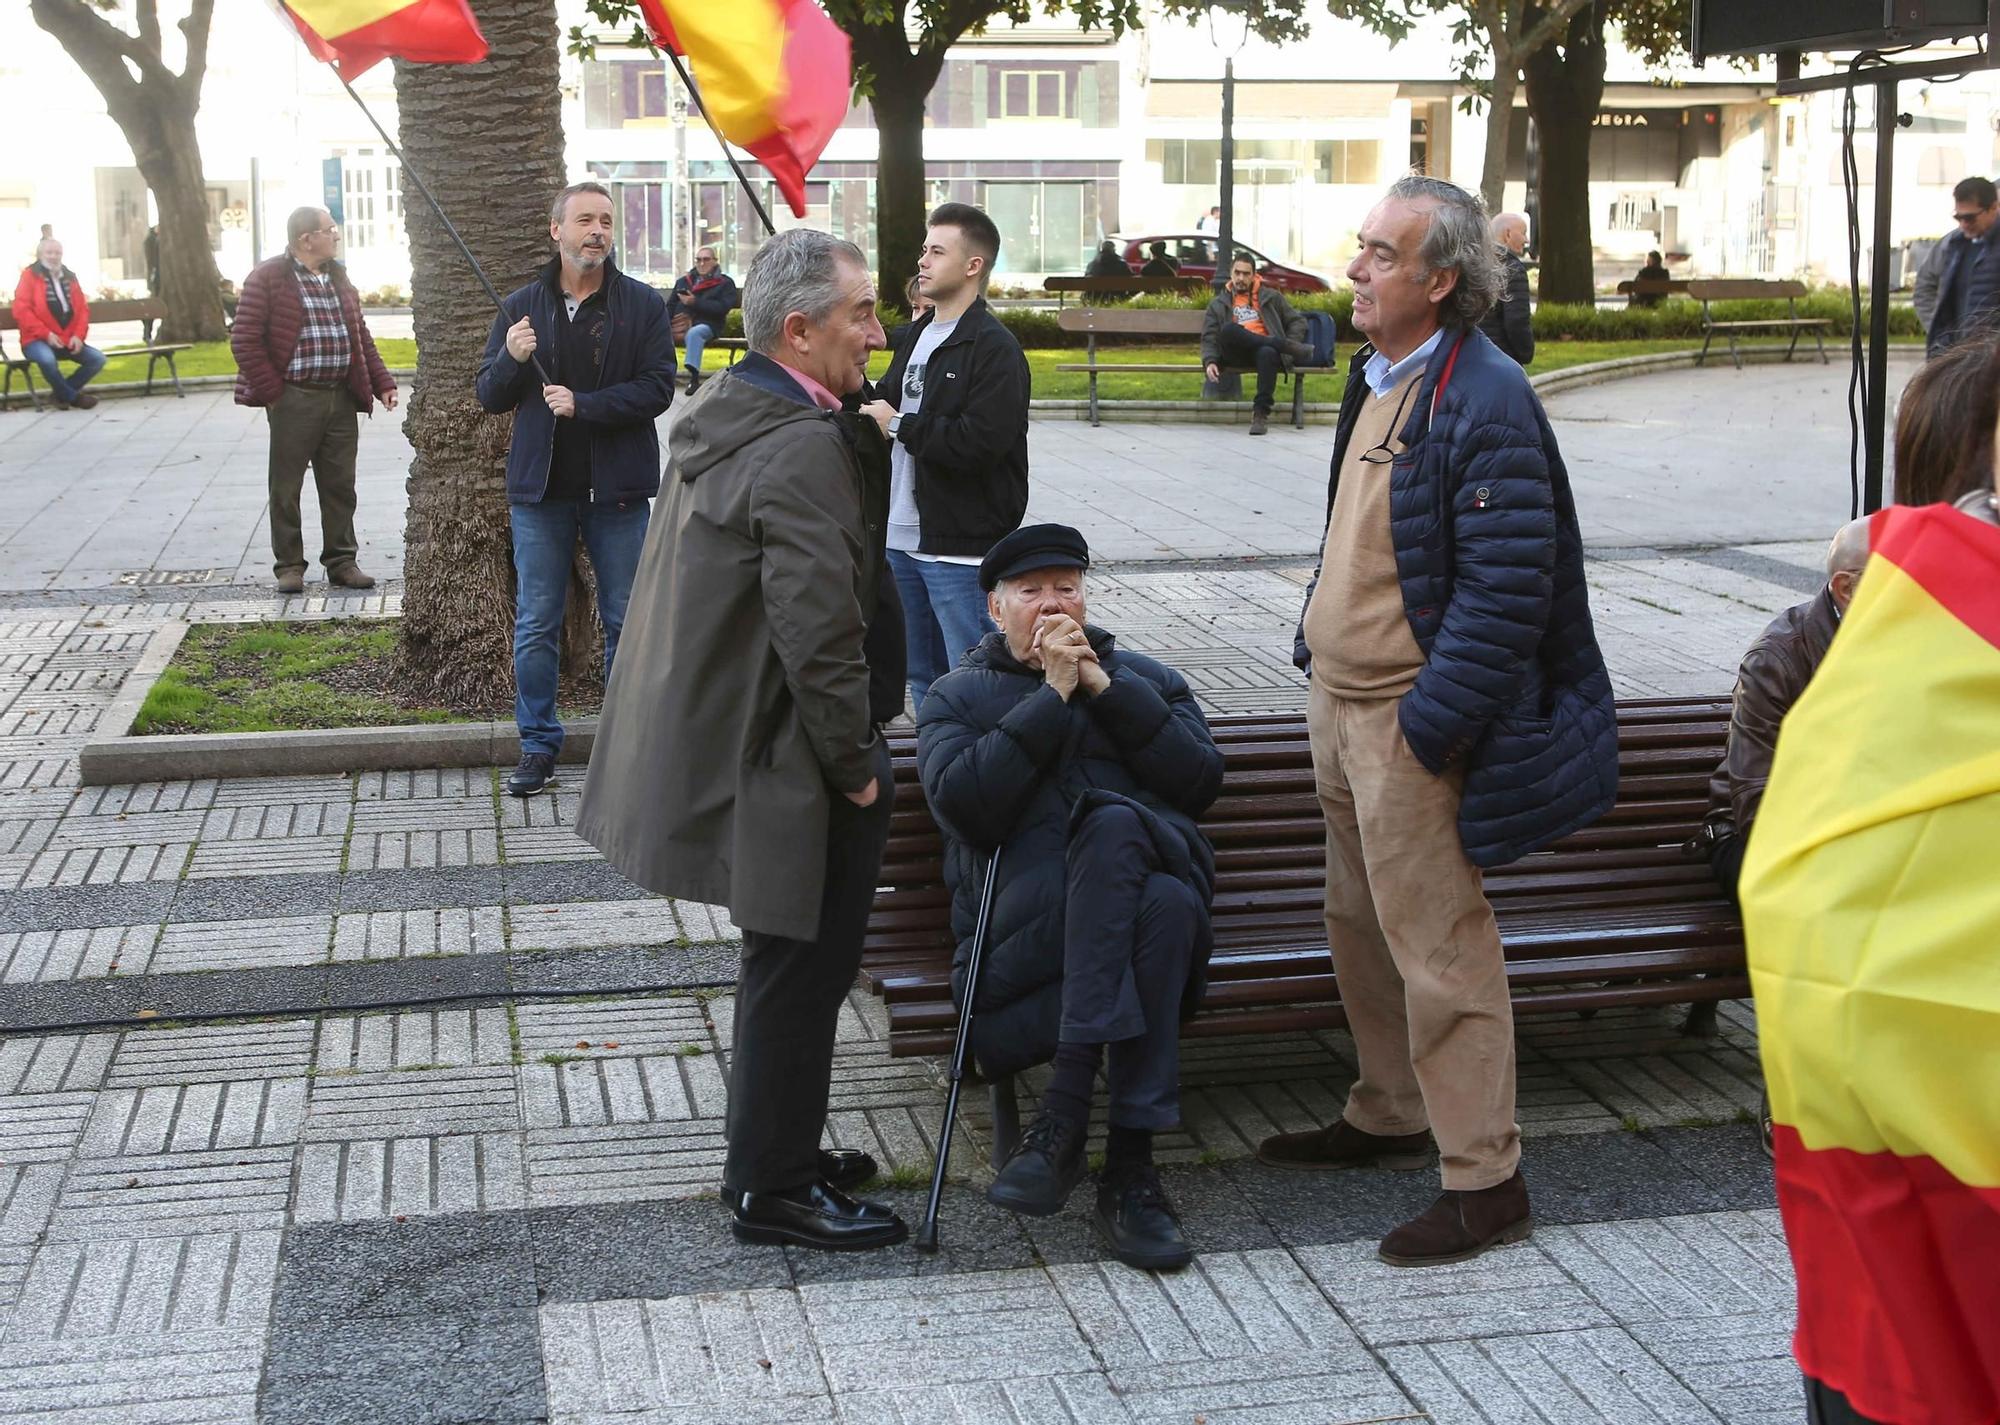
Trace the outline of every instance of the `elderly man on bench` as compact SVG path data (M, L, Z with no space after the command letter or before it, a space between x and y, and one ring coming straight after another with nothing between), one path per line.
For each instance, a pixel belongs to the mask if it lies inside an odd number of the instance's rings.
M91 409L99 399L82 389L104 367L106 356L85 341L90 321L88 301L75 274L63 264L63 244L51 237L44 237L37 248L37 261L22 271L12 303L12 314L19 330L23 357L39 368L52 392L56 409ZM72 362L77 368L66 380L58 360Z
M1099 1063L1108 1046L1109 1140L1093 1219L1114 1256L1141 1270L1184 1267L1192 1253L1152 1163L1152 1136L1179 1123L1178 1035L1181 1018L1202 998L1210 939L1214 852L1195 822L1221 790L1224 761L1186 681L1152 658L1119 648L1111 634L1086 622L1084 578L1090 558L1082 534L1061 524L1019 529L992 546L979 571L998 628L933 685L918 717L918 759L924 790L942 831L957 940L952 990L962 1013L972 999L972 1052L986 1072L999 1075L1052 1059L1055 1069L1041 1111L987 1192L994 1204L1036 1217L1059 1213L1083 1173L1088 1120ZM1000 862L978 985L965 983L982 885L992 856Z

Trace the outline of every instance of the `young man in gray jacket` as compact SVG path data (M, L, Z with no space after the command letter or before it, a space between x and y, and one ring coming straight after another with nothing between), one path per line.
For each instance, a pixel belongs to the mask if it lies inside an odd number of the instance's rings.
M1201 354L1206 376L1211 382L1219 379L1224 366L1251 367L1258 373L1249 434L1257 437L1266 433L1279 370L1290 369L1287 363L1311 360L1312 348L1305 342L1306 323L1280 291L1262 281L1250 256L1238 255L1231 266L1229 285L1209 303L1201 339Z

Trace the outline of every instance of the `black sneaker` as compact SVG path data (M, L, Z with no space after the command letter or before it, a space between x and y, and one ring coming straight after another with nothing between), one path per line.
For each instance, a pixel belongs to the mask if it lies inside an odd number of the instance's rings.
M1175 1270L1189 1265L1193 1253L1154 1166L1148 1165L1106 1174L1099 1186L1093 1218L1100 1236L1119 1261L1139 1270Z
M1036 1216L1050 1216L1060 1211L1085 1170L1085 1125L1044 1111L1033 1122L985 1195L991 1203L1015 1212Z
M507 777L506 788L509 794L519 799L540 793L554 782L555 756L551 754L530 751L523 753L516 769Z
M686 395L694 395L704 379L700 371L692 367L686 367Z

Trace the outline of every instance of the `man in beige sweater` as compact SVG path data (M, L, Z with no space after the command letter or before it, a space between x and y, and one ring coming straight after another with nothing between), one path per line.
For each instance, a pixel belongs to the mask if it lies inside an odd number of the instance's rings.
M1529 1235L1533 1225L1520 1160L1511 1005L1499 933L1480 873L1593 821L1616 799L1616 728L1610 686L1590 625L1574 506L1554 438L1521 369L1478 331L1501 286L1479 199L1449 183L1415 175L1399 181L1367 217L1348 274L1355 287L1354 324L1373 343L1356 355L1341 403L1322 560L1303 613L1295 659L1311 678L1309 718L1316 786L1328 828L1326 923L1339 992L1355 1039L1360 1071L1339 1122L1322 1131L1274 1136L1259 1146L1263 1162L1298 1169L1423 1166L1435 1140L1445 1189L1430 1209L1384 1238L1381 1257L1400 1267L1455 1262Z

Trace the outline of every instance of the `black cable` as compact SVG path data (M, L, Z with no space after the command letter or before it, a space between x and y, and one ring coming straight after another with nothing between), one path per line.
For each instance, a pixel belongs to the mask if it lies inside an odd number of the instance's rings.
M1853 83L1843 91L1841 162L1849 246L1851 322L1851 367L1847 401L1850 424L1850 476L1851 498L1850 519L1859 518L1861 501L1862 413L1868 401L1868 378L1864 363L1860 274L1861 232L1859 198L1859 174L1854 145L1857 104ZM1882 115L1876 114L1877 143L1891 140L1883 132ZM1858 56L1852 68L1860 69L1863 56ZM1875 300L1885 300L1884 294L1875 294Z

